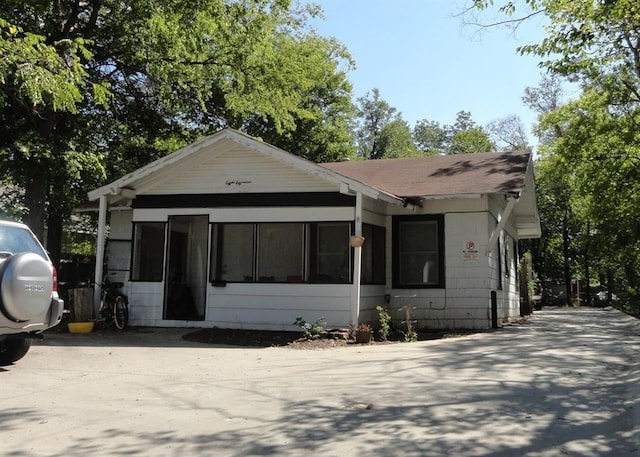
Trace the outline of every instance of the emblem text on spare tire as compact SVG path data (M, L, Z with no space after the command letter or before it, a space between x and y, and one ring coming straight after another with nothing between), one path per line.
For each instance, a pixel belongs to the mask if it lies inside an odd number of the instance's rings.
M24 287L25 292L41 292L45 291L44 286L37 284L25 284Z

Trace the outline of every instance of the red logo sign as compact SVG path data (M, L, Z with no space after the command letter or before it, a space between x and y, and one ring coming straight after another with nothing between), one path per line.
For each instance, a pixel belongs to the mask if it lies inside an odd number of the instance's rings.
M466 250L470 251L475 250L475 243L472 241L468 241L466 244Z

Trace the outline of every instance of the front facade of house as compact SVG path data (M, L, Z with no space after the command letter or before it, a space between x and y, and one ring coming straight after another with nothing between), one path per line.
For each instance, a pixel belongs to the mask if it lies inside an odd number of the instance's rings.
M358 163L317 165L228 128L163 158L89 194L90 199L100 201L100 239L104 239L104 227L109 224L109 238L98 250L96 277L102 278L102 259L112 280L123 280L130 301L130 324L144 326L176 326L287 330L299 330L293 323L299 317L311 323L323 317L332 328L359 322L376 322L376 305L386 306L395 320L404 321L407 307L418 328L488 328L491 323L491 292L496 291L499 320L520 316L517 239L539 235L532 170L529 156L518 175L518 190L471 193L459 190L452 193L402 195L400 191L373 184L343 167L358 167ZM392 180L393 167L390 161L384 178Z

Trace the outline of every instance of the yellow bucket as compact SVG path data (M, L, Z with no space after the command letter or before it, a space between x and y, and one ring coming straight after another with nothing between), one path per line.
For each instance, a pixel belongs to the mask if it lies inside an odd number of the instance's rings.
M68 329L70 333L88 333L92 331L94 326L94 322L72 322L68 323Z

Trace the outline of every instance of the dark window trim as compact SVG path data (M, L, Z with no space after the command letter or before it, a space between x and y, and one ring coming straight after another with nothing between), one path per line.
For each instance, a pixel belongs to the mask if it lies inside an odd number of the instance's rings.
M277 193L212 194L182 194L160 195L140 195L133 200L132 205L134 209L149 208L205 208L228 207L350 207L355 206L355 197L335 192L317 192L295 193L275 192Z
M427 215L409 215L393 216L392 223L392 287L395 289L440 289L446 287L445 276L445 245L444 214L429 214ZM400 284L399 277L399 223L408 221L437 221L438 245L438 278L439 282L436 284Z
M352 248L350 251L350 266L349 264L350 273L349 282L327 282L308 279L313 269L312 264L315 257L315 252L309 250L313 248L314 236L310 232L315 224L349 224L349 233L353 235L354 225L353 221L337 220L335 221L276 221L244 222L210 222L210 237L212 236L215 225L238 224L243 224L252 225L254 236L253 245L254 257L252 262L253 280L239 281L225 280L220 277L220 266L222 251L222 238L219 229L216 247L216 264L215 269L216 275L215 279L211 277L211 270L209 273L209 282L214 286L224 286L228 284L338 284L342 285L347 284L353 284L354 266L354 253ZM307 279L299 282L277 281L260 281L257 275L257 269L258 267L255 254L257 247L257 227L261 224L301 224L304 228L304 245L305 247L303 265L303 277ZM209 255L211 255L211 240L209 240ZM348 239L345 239L345 244L348 244Z

